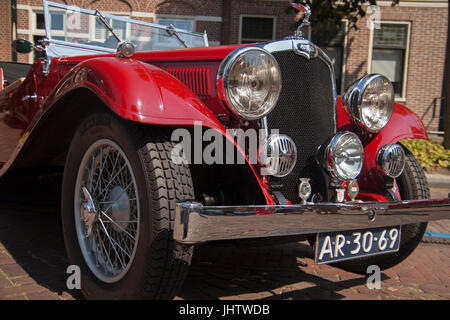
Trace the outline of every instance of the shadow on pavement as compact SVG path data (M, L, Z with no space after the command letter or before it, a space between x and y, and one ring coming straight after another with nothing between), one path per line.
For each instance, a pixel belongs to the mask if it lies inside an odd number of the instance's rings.
M39 285L43 286L56 293L60 294L64 291L68 292L76 298L82 298L81 294L77 291L67 289L66 282L68 275L66 271L68 263L65 252L59 208L60 188L60 177L56 175L34 175L27 172L22 172L13 176L3 177L0 184L0 242L11 255L18 265L27 272L30 277Z
M238 298L249 299L340 299L345 298L338 291L366 284L366 276L354 275L351 280L340 280L337 275L343 273L336 269L336 274L332 274L334 268L327 267L328 274L315 275L312 268L305 262L314 263L309 259L314 259L314 254L310 246L305 243L290 243L286 244L254 248L228 248L208 246L197 248L189 274L178 297L185 299L216 299L220 297L234 299ZM385 275L381 274L381 281L389 278Z
M11 255L14 259L28 274L37 283L60 295L64 290L77 297L77 292L67 290L66 283L68 275L66 271L68 263L65 253L60 217L57 209L42 206L18 204L9 202L0 201L0 242ZM82 297L78 293L78 298Z
M185 299L215 299L229 297L244 299L340 299L344 297L338 291L365 284L366 280L364 276L354 276L351 280L340 279L328 269L328 274L315 274L311 266L306 266L306 261L312 263L309 258L313 258L312 248L303 243L290 243L279 245L250 248L218 247L208 246L196 248L190 272L178 297ZM59 191L57 185L47 190L45 184L35 180L14 185L2 183L0 187L0 242L16 261L36 283L56 293L68 292L76 299L83 299L81 293L76 290L68 290L66 286L68 261L65 252L59 208ZM44 194L51 194L50 199L45 199Z

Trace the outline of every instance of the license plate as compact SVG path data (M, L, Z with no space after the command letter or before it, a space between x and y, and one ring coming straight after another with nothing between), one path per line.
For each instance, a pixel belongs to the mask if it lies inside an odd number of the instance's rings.
M400 240L400 226L391 226L371 229L321 233L317 234L315 250L315 263L321 264L345 260L391 252L395 252L399 250Z

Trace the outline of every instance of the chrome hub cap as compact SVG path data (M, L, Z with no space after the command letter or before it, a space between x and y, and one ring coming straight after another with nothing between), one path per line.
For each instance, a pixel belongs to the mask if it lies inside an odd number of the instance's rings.
M108 198L108 203L112 204L110 212L112 214L107 213L113 220L117 222L117 224L113 224L113 228L118 232L121 233L128 228L130 222L131 214L131 208L129 199L127 194L121 186L117 186L112 189Z
M139 237L140 216L139 197L136 181L130 162L120 146L108 139L103 139L95 142L88 148L81 161L77 176L74 198L75 220L76 231L82 254L89 268L97 278L105 282L112 283L119 281L128 271L134 259Z

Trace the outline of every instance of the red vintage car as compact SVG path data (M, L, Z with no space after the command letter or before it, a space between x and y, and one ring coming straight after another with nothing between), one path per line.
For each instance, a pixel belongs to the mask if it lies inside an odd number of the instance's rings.
M341 99L337 97L332 63L326 53L301 35L301 29L292 37L268 43L208 47L207 35L121 17L44 1L47 38L36 45L20 38L12 43L18 53L40 52L43 57L8 80L12 65L2 64L7 86L0 91L0 177L9 171L53 165L60 169L63 176L61 207L65 245L70 263L81 268L81 291L88 298L120 299L151 298L172 298L183 283L196 245L226 241L253 242L257 239L283 241L309 241L316 253L316 263L330 263L354 272L364 273L370 264L385 269L402 262L419 244L429 220L449 219L450 199L429 200L430 194L424 172L412 154L398 142L405 138L428 139L423 124L413 112L396 102L391 82L381 74L367 75L355 82ZM63 15L64 28L55 28L54 17ZM308 8L300 6L306 24L310 14Z

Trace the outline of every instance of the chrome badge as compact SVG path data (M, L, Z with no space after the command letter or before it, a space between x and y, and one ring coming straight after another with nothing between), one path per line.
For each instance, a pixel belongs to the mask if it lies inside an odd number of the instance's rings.
M307 201L310 196L312 191L311 184L309 183L310 179L308 178L300 178L300 183L298 188L298 192L299 196L303 201L303 204L306 204Z
M295 46L294 47L294 52L307 58L308 59L314 58L317 57L318 53L317 47L313 44L306 40L309 43L300 42Z
M355 179L354 180L350 182L347 187L347 193L349 197L352 202L355 201L356 198L359 193L359 186Z

